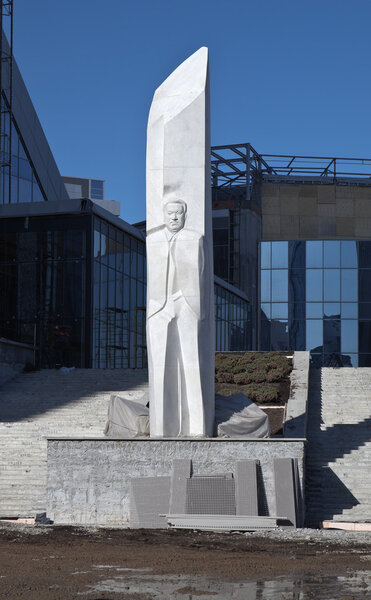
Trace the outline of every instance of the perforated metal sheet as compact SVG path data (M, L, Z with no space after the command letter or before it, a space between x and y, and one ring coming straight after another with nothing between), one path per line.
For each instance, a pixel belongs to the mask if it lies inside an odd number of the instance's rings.
M235 480L223 477L195 477L187 479L186 514L208 514L213 515L217 514L236 515L235 486Z

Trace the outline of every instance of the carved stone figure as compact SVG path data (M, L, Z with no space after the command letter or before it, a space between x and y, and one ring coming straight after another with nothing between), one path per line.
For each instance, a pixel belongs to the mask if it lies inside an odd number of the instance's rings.
M211 212L209 159L207 71L207 49L202 48L181 65L156 91L151 109L148 126L147 159L147 342L149 369L150 435L156 437L199 436L212 435L214 420L214 329L213 306L213 273L211 247Z

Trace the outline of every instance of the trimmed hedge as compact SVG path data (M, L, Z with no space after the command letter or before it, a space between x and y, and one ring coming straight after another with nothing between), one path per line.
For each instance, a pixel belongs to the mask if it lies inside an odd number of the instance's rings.
M228 396L241 391L257 404L282 403L287 401L290 383L289 378L292 368L292 361L282 354L275 352L247 352L243 354L227 353L217 353L215 357L215 370L216 392L223 395Z

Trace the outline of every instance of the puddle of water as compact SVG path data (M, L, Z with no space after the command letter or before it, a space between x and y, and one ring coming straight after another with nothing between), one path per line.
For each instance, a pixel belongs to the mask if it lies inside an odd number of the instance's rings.
M214 580L199 576L179 575L160 576L151 574L149 569L128 569L105 566L121 573L104 580L84 591L78 595L87 595L98 593L110 593L125 594L124 598L136 597L140 594L145 597L152 600L168 597L174 600L224 600L228 598L235 600L314 600L366 600L371 590L371 571L360 571L341 576L330 575L326 576L296 578L281 577L268 581L226 582Z

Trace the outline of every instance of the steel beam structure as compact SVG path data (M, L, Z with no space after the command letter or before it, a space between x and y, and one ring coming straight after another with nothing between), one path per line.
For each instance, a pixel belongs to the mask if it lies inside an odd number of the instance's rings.
M318 183L334 183L364 185L371 185L371 159L363 158L357 158L286 155L259 154L250 143L211 147L211 158L212 186L219 187L246 186L246 199L250 200L254 184L264 181L298 181Z

